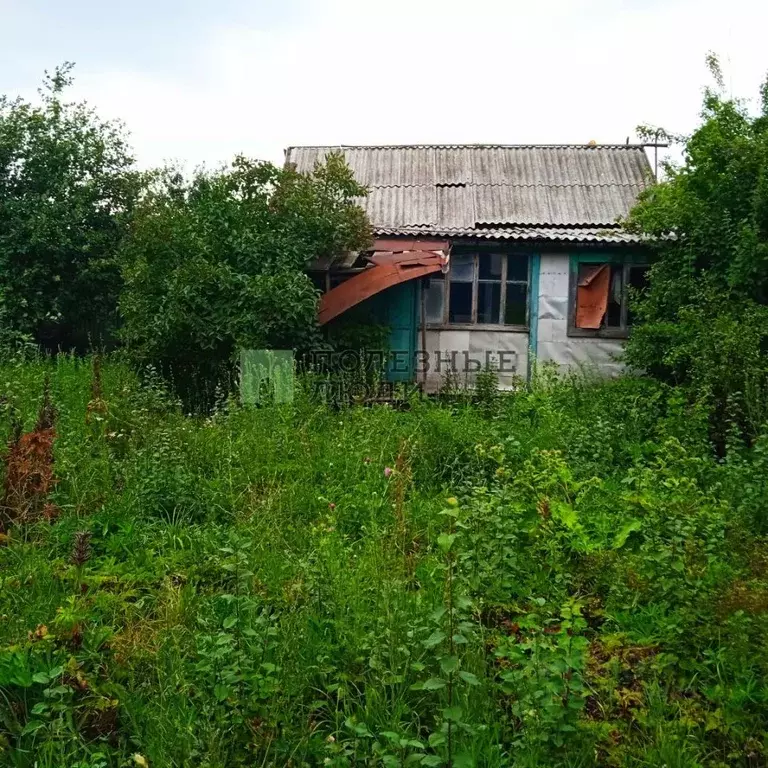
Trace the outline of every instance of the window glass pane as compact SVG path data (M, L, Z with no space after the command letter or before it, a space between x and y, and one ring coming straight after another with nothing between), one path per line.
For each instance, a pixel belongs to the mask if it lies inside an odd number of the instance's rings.
M527 325L527 286L513 283L507 283L506 287L505 324Z
M628 291L628 306L627 321L628 325L632 325L636 318L632 314L632 303L636 298L637 292L641 291L646 287L648 282L647 278L648 266L634 266L629 268L629 285L633 290L634 296L630 296Z
M479 264L479 279L484 280L501 280L502 270L502 254L483 254L481 253L478 258Z
M427 323L443 323L444 297L444 281L442 276L430 276L426 282L425 291L425 314Z
M450 280L453 282L465 281L470 282L474 280L474 266L475 258L473 254L468 255L452 255L450 258Z
M607 309L605 317L605 327L621 327L621 308L623 289L623 265L617 264L611 264L611 271L610 284Z
M473 284L462 282L451 282L450 286L449 309L449 322L454 323L471 323L472 295Z
M478 288L477 322L499 324L500 309L501 282L479 282Z
M528 256L517 254L509 254L507 257L507 280L523 281L527 282L528 278Z

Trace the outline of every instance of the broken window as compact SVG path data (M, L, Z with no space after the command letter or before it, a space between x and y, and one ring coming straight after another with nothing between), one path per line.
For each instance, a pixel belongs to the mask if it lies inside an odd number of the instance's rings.
M454 253L451 257L447 280L430 278L425 288L427 323L442 323L446 315L445 302L447 302L447 319L449 324L517 325L526 326L528 313L527 298L529 265L527 255L482 252L484 253Z
M614 335L622 335L627 332L632 320L629 308L630 287L641 290L645 284L647 266L615 262L590 262L579 263L576 275L574 321L574 328L597 331L604 331Z

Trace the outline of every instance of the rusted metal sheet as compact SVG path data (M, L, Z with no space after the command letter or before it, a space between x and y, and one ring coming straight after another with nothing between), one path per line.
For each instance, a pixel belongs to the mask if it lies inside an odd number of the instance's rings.
M448 269L448 243L444 241L398 240L379 240L373 245L376 249L369 258L372 267L351 277L322 296L319 303L318 322L323 325L359 303L384 290L398 284Z
M599 329L607 309L611 274L609 264L601 264L589 268L587 273L579 279L577 290L576 313L576 328Z
M319 304L318 323L323 325L359 303L388 288L403 282L425 276L441 270L441 264L415 265L403 268L396 263L378 265L354 276L322 296Z

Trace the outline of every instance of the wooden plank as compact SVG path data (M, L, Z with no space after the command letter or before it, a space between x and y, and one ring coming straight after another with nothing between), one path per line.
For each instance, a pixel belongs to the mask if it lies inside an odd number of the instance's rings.
M396 263L402 265L420 264L425 265L435 263L436 260L444 261L445 259L439 253L431 252L407 251L402 253L380 252L376 252L369 259L370 263L385 265L383 264Z
M385 238L381 239L376 239L371 250L399 252L408 251L443 251L447 253L450 248L450 242L446 240L423 239L413 238Z

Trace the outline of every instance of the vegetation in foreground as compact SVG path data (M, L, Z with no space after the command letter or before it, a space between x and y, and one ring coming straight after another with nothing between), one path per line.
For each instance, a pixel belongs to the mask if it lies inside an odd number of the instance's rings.
M406 411L383 406L333 411L299 392L294 404L246 409L230 404L208 418L185 417L151 376L143 384L123 365L64 358L3 364L3 431L10 444L5 459L0 557L0 766L70 766L541 766L754 766L766 763L768 594L767 520L768 441L763 435L748 449L733 435L725 460L716 459L706 438L708 423L673 388L630 378L598 385L577 379L556 384L542 373L530 389L498 400L489 387L482 403L413 401Z

